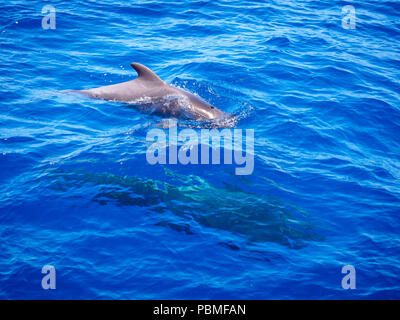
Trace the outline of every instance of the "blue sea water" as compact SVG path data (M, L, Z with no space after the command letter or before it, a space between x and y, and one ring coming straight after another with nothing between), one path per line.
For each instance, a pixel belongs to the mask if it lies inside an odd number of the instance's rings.
M400 4L397 0L374 1L305 1L283 0L259 1L216 0L212 1L1 1L0 26L0 298L9 299L400 299L400 103ZM139 62L149 67L167 82L197 94L222 110L241 115L236 129L254 129L254 173L247 176L235 175L235 165L149 165L146 160L146 134L160 119L153 115L143 114L131 106L65 94L64 90L89 88L131 80L136 76L130 62ZM53 265L56 270L56 290L42 290L43 265ZM341 269L350 264L356 269L356 289L343 290ZM42 7L47 4L56 8L56 29L42 29ZM342 27L342 7L354 5L356 17L355 30Z

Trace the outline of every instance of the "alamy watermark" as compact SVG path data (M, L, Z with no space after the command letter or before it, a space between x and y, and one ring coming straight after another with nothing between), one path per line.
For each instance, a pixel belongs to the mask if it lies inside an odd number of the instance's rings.
M41 273L46 275L42 278L41 284L43 289L47 290L52 289L52 290L56 289L56 271L54 266L50 265L47 265L43 266Z
M152 165L159 164L175 164L179 163L184 165L191 164L231 164L235 163L238 167L234 169L236 175L249 175L253 173L254 167L254 129L246 129L244 135L242 129L202 129L199 131L187 128L179 131L174 120L169 120L169 127L168 131L156 128L149 130L146 137L146 142L151 142L146 151L146 159L148 163ZM221 149L223 149L223 159L221 162ZM179 142L181 144L178 148Z
M346 5L342 7L342 28L347 30L348 29L355 29L356 27L356 10L354 6L352 5Z
M342 280L341 284L343 289L356 289L356 271L353 265L346 265L342 267L342 274L346 274L342 279Z
M56 10L54 6L50 5L44 5L42 9L42 14L46 14L45 15L42 19L42 28L46 30L51 29L56 29Z

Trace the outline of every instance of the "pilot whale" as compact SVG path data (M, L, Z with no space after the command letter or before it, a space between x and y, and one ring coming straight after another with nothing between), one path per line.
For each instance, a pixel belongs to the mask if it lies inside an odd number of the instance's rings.
M144 65L137 63L131 63L132 68L136 70L138 77L133 80L116 84L85 90L75 90L73 91L90 96L94 98L131 103L137 105L140 110L154 114L192 120L225 119L232 117L231 114L223 112L195 95L182 89L169 85L162 80L152 71Z

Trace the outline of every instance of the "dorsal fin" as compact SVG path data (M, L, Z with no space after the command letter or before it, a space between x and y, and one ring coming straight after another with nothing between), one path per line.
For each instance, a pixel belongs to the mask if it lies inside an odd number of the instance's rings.
M131 63L132 68L135 69L138 74L138 79L140 79L150 81L159 81L163 82L155 73L145 66L141 64L137 63Z

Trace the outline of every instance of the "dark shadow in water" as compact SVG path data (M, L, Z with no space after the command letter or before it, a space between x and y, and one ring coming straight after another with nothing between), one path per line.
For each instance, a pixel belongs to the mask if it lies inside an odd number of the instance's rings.
M66 190L89 184L93 184L100 188L100 192L93 196L92 200L103 206L111 202L120 206L139 206L158 213L166 213L170 212L187 220L187 223L175 224L169 221L159 221L157 225L169 227L177 231L193 234L190 224L192 219L201 225L206 227L225 230L240 236L250 243L261 242L274 242L292 248L302 248L310 241L323 241L324 237L317 232L318 225L300 209L290 204L284 204L281 200L274 198L267 198L238 189L217 188L198 176L179 175L166 171L166 175L173 174L174 182L179 181L180 185L175 185L171 183L157 180L147 180L133 176L120 176L108 173L95 173L79 171L66 172L58 170L50 176L53 188ZM226 244L226 246L237 248L236 244ZM54 178L59 181L54 185Z

